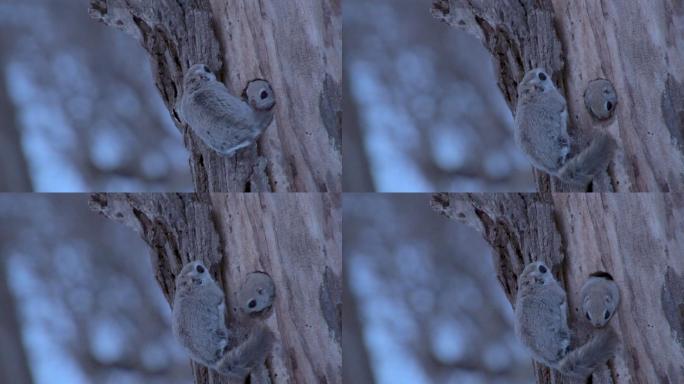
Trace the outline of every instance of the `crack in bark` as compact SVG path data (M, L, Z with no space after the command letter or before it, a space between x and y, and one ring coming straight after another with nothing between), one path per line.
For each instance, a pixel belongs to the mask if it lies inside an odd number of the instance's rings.
M191 64L203 62L218 74L223 66L220 44L208 0L164 2L158 0L145 2L141 0L91 0L89 13L104 23L124 30L138 39L149 55L156 86L177 128L185 138L184 143L190 154L190 166L195 188L199 193L206 193L210 191L245 191L250 183L250 176L259 158L252 149L243 150L233 157L220 156L205 145L200 145L194 135L182 121L176 108L182 86L183 73ZM264 183L256 183L252 189L260 191ZM238 160L237 167L230 166ZM113 16L112 9L117 10Z
M559 37L558 27L554 20L553 8L549 0L534 1L520 0L453 0L449 1L435 0L431 10L434 17L454 27L470 33L480 40L492 55L498 86L514 116L517 99L517 87L525 72L535 67L543 66L563 90L565 66L562 43ZM569 186L564 185L547 174L534 170L538 192L567 191Z

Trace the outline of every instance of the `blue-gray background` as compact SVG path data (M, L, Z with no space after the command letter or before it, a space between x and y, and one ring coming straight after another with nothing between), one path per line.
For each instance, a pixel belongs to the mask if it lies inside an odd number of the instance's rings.
M87 13L89 0L1 0L0 5L0 191L188 191L192 189L187 152L184 148L181 135L173 124L153 82L149 61L144 51L135 40L122 32L91 19Z
M9 335L19 335L17 342L24 353L15 353L12 359L3 355L2 364L25 359L33 381L38 384L66 383L70 384L101 383L105 384L170 383L192 383L192 374L189 359L171 334L170 308L155 281L147 246L133 230L99 215L88 208L88 196L83 194L4 194L0 195L0 303L0 324L4 333L1 350L8 351L13 340ZM20 362L16 366L0 366L2 372L16 372Z
M346 284L343 313L343 369L346 383L415 384L429 383L478 384L490 383L513 384L534 382L531 361L527 353L514 335L512 310L496 277L489 248L480 235L464 224L446 219L429 207L430 194L350 194L343 196L343 254Z
M512 136L512 116L495 82L495 76L489 54L476 39L431 17L429 10L431 1L401 0L343 0L345 95L343 129L344 191L430 192L435 191L534 191L530 164L515 146Z

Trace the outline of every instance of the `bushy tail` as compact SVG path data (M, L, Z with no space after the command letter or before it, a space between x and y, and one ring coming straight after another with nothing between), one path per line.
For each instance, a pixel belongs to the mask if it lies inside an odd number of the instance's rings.
M272 347L274 337L271 331L266 327L262 325L258 325L251 330L247 339L241 344L230 350L227 350L223 357L219 360L214 368L221 374L240 380L245 380L246 378L253 369L264 362Z
M615 353L618 343L618 338L615 332L612 328L604 328L606 329L596 330L592 338L586 343L580 347L569 352L558 364L558 370L563 374L574 378L585 379L591 375L599 366L607 362Z
M604 132L595 137L587 148L564 164L564 166L559 170L558 177L562 180L573 185L586 187L597 173L606 168L612 159L615 150L616 144L613 138Z

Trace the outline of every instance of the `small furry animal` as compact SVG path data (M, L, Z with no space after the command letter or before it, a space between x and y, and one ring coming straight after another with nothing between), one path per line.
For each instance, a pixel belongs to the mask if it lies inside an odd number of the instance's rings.
M617 346L617 337L612 329L608 328L596 331L588 342L574 350L570 350L571 336L567 321L567 304L565 291L556 280L547 266L542 262L537 261L527 265L518 279L518 288L515 306L515 333L531 353L533 359L570 377L583 379L588 377L595 369L613 356Z
M515 139L517 144L536 168L555 176L567 183L577 186L586 187L597 173L605 169L611 161L615 148L615 141L607 134L601 133L594 137L590 145L574 157L567 159L571 149L571 140L567 130L568 118L566 101L543 69L537 68L528 72L524 77L518 87L518 97L515 120Z
M233 155L238 150L249 146L254 143L270 124L274 115L275 98L272 88L266 80L258 79L250 81L244 91L241 99L231 95L223 83L217 81L215 76L205 64L195 64L189 68L184 77L180 109L181 117L206 144L220 154L227 156Z
M584 284L581 290L582 302L582 309L586 317L594 327L599 328L603 327L607 324L614 314L619 304L620 299L620 295L618 287L609 273L603 272L596 272L591 274Z
M193 360L215 370L221 374L237 379L244 380L255 367L263 363L271 349L273 341L273 335L265 326L255 327L243 343L236 346L229 346L229 331L225 324L225 305L223 292L210 275L208 270L200 260L185 264L176 280L176 289L172 312L172 326L174 335Z

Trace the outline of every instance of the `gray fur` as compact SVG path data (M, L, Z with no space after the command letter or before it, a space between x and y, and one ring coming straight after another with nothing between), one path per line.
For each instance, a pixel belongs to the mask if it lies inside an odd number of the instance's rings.
M217 81L215 76L204 64L196 64L189 68L184 77L183 93L181 98L180 107L181 117L202 140L206 144L220 154L227 156L233 155L238 150L252 145L270 124L273 119L273 109L275 102L273 90L267 81L259 79L249 82L243 93L241 98L231 95L223 83Z
M535 262L527 265L518 280L518 289L515 308L515 329L516 333L526 346L535 360L542 362L550 366L556 365L567 352L571 339L571 333L567 324L567 308L566 293L553 276L550 270L541 262ZM539 271L540 265L547 269L544 274Z
M607 167L615 150L616 145L614 140L608 134L602 133L597 135L588 147L583 151L568 161L558 172L558 177L564 181L574 185L585 186L591 181L596 174Z
M173 319L172 326L174 334L190 356L194 360L210 367L214 365L223 354L223 350L227 346L229 334L224 322L225 308L223 291L210 276L209 272L200 261L195 261L185 265L176 279L176 292L174 298L172 315ZM197 266L203 267L203 273L197 273Z
M610 328L603 328L595 331L589 341L580 347L568 353L565 357L558 365L557 369L562 373L573 378L584 379L588 377L601 365L605 363L613 356L618 344L618 338L614 331Z
M225 324L225 305L223 291L213 279L201 261L194 261L186 264L176 278L176 290L173 303L172 316L172 326L174 335L192 359L225 375L235 378L244 379L256 365L263 363L271 348L273 336L267 328L262 326L253 329L245 342L231 348L228 344L229 332Z
M515 306L515 328L516 334L532 355L533 359L570 377L586 377L598 366L610 358L614 353L616 341L609 337L603 336L601 332L584 345L574 350L570 350L571 333L567 321L567 308L566 293L553 276L550 269L542 262L537 261L527 265L518 279L518 289ZM541 272L540 268L546 269Z
M254 328L246 340L235 348L226 352L222 359L219 360L215 368L219 372L228 376L244 378L259 365L264 363L267 354L265 352L271 350L273 343L273 333L264 326L260 325Z
M615 282L604 277L594 276L590 276L584 284L581 290L583 315L584 314L594 327L599 328L604 327L610 320L615 313L619 304L620 298L619 288Z
M572 144L571 139L567 131L567 107L565 99L556 88L548 74L542 68L536 68L526 74L518 87L518 99L515 120L515 139L517 144L527 156L534 167L559 178L563 181L574 185L585 186L590 182L597 173L606 168L612 158L615 146L612 138L605 134L600 135L592 141L589 147L571 159L567 159ZM544 77L543 81L540 76Z

